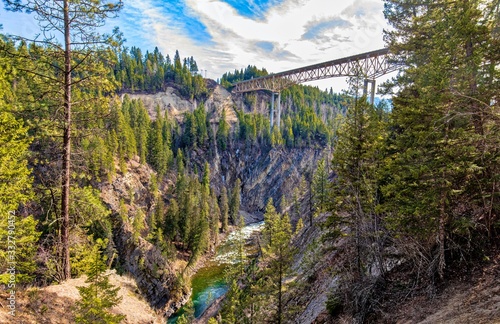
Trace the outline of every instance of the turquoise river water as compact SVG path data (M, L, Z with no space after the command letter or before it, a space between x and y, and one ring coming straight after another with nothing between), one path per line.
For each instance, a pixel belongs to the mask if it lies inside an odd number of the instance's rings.
M236 251L235 244L238 238L238 231L234 231L228 236L224 243L220 245L215 256L211 259L201 268L197 272L192 278L191 284L192 288L192 293L191 297L194 307L194 315L197 319L208 308L213 301L226 293L228 289L224 274L226 269L234 264ZM255 231L260 231L264 223L260 222L247 225L242 230L242 236L244 240L248 239ZM178 312L168 319L167 324L176 324L177 318L183 314L185 310L182 307Z

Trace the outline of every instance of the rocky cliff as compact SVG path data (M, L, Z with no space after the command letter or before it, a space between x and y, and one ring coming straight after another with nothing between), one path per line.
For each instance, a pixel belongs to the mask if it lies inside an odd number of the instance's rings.
M278 206L284 196L291 203L293 192L298 185L303 175L313 170L320 158L324 156L324 148L295 148L273 147L252 142L237 141L232 139L225 151L220 151L213 147L210 153L205 149L197 148L186 152L189 170L202 170L206 161L210 164L211 186L219 194L223 186L232 191L238 178L241 182L241 212L248 224L262 219L265 206L270 197ZM138 210L144 212L147 220L154 210L154 195L150 191L150 181L154 172L149 166L140 164L136 158L127 162L127 173L114 176L112 181L101 183L102 198L115 214L114 243L118 252L120 266L134 277L141 292L155 309L167 317L183 304L189 292L181 289L177 279L182 267L174 265L175 259L167 259L156 246L141 237L134 236L133 222ZM203 103L212 123L217 125L221 110L225 110L227 119L233 127L237 127L235 107L242 106L246 110L260 111L266 109L265 94L260 96L251 107L245 106L245 99L242 95L234 96L216 84L207 99ZM130 94L130 99L142 99L152 118L156 117L154 111L156 106L174 116L181 122L183 113L194 110L198 103L180 97L174 88L168 88L166 92L154 94ZM159 185L159 192L167 203L175 180L175 170L171 171ZM142 233L147 234L147 227Z
M127 162L128 173L117 175L109 182L101 183L101 196L104 201L114 213L113 241L118 252L118 267L123 269L134 278L141 293L153 308L166 316L170 315L184 303L186 296L186 292L179 291L177 283L177 273L170 261L164 257L158 248L140 236L134 236L134 230L132 224L140 209L147 216L152 214L154 207L153 194L150 190L150 181L154 172L149 166L140 164L136 158ZM171 182L165 181L159 191L163 193L171 186Z
M281 147L270 147L241 143L232 144L229 149L218 153L211 159L207 159L211 167L211 184L219 190L224 186L229 189L233 188L238 178L241 182L241 209L247 222L262 220L266 204L269 198L273 198L276 206L280 205L283 197L291 204L294 189L299 185L302 176L315 169L317 163L325 154L324 148L299 148L289 149ZM199 150L193 150L190 157L194 164L201 168L205 160L203 152Z
M187 112L193 112L199 104L203 103L207 112L214 122L218 123L218 117L223 109L226 111L226 119L231 125L238 121L234 108L241 99L237 99L239 96L234 96L224 88L218 85L213 82L209 82L210 95L202 103L194 99L190 100L182 97L175 88L169 87L163 92L159 92L154 94L132 93L126 94L132 99L138 99L142 101L152 119L156 119L156 107L159 107L163 114L166 110L169 115L175 117L178 121L182 121L183 114Z

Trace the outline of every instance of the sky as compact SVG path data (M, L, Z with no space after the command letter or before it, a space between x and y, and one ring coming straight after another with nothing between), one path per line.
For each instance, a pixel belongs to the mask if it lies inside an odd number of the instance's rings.
M124 6L118 17L107 21L108 28L118 26L123 33L128 47L135 46L139 47L144 51L153 50L156 45L164 55L168 54L172 57L178 49L181 57L193 56L204 75L212 79L220 78L223 73L253 65L273 73L331 60L383 48L383 29L388 27L383 16L383 0L250 0L246 1L232 0L123 0ZM3 33L16 35L31 36L37 33L38 29L36 22L31 15L8 12L0 9L0 22L3 26ZM310 83L322 89L333 87L334 91L339 92L347 87L344 79L329 79Z

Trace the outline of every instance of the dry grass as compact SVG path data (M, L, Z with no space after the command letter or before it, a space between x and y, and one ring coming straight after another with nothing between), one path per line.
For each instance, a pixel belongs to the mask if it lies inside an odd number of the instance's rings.
M75 302L80 298L77 286L85 286L85 277L78 278L69 280L61 284L40 288L31 288L16 292L16 312L17 314L15 318L8 314L8 310L4 302L8 296L4 291L0 295L2 306L0 309L0 323L18 323L57 324L74 323L74 314L73 309ZM136 284L133 279L123 276L119 276L112 272L110 273L110 282L114 285L120 287L119 294L122 298L121 303L112 309L113 313L122 314L127 317L122 323L135 323L139 324L154 323L163 323L164 321L149 306L139 295Z

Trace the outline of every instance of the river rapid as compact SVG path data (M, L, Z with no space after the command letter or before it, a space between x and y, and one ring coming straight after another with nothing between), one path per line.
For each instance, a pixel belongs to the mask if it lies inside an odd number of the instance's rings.
M225 294L228 290L228 286L226 282L225 274L226 270L237 262L237 249L236 245L240 234L238 229L229 234L225 241L219 246L216 253L211 259L207 261L203 267L198 270L191 280L192 293L191 298L194 308L194 314L195 318L200 317L213 301ZM248 241L251 236L262 229L264 221L250 224L242 228L241 235L244 242ZM185 311L184 307L168 319L167 324L175 324L177 320ZM252 246L245 245L245 249L247 253L252 250Z

